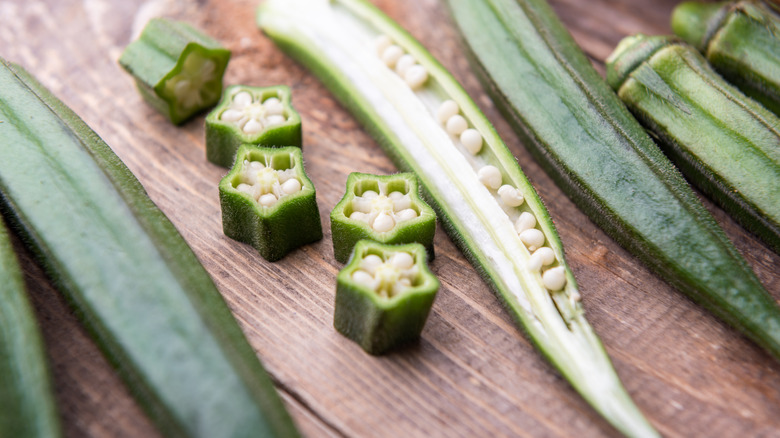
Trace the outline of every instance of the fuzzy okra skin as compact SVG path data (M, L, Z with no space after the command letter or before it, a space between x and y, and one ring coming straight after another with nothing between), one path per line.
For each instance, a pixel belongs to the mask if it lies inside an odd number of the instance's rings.
M542 0L449 0L453 16L463 35L476 70L498 107L524 140L525 144L556 182L594 222L671 284L758 343L780 359L780 312L776 304L730 241L681 176L594 68L547 3Z
M607 61L608 81L631 111L656 137L666 152L689 179L718 203L745 227L757 235L780 254L780 145L780 119L761 105L743 94L720 77L694 48L678 39L665 36L637 35L623 39Z
M44 438L61 436L60 423L55 405L44 346L32 307L27 298L21 270L14 255L7 229L0 218L0 437L37 437Z
M24 239L73 306L92 335L146 412L166 436L296 436L296 431L269 378L205 269L165 215L156 207L132 173L111 150L81 119L21 68L0 61L0 177L3 214L24 234Z
M719 73L749 96L758 101L780 117L780 16L768 6L758 1L737 1L713 3L685 2L676 7L672 15L671 25L674 33L699 50Z
M415 173L447 232L526 331L535 344L592 406L621 430L639 436L657 436L656 432L640 413L621 384L602 345L585 318L574 276L566 263L562 245L548 213L511 153L482 113L454 78L415 40L375 7L361 0L272 0L262 3L258 11L258 25L278 46L312 70L365 126L400 169Z

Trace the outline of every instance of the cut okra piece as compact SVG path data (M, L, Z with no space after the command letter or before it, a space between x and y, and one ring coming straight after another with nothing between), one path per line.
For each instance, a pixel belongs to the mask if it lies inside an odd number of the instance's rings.
M219 184L219 189L224 233L230 238L251 245L268 261L276 261L294 249L322 239L322 229L316 201L314 185L304 172L301 148L296 147L268 148L242 144L238 151L234 166Z
M230 57L231 52L221 46L219 42L186 23L160 18L154 18L147 23L138 39L127 46L119 60L120 65L129 73L134 76L139 92L148 103L163 114L174 124L181 124L195 114L216 104L222 93L222 79Z
M338 274L334 316L334 326L338 332L357 343L369 354L378 355L419 338L440 284L437 278L428 268L425 248L417 243L402 245L389 245L362 239L355 245L350 261Z
M288 86L254 87L239 85L227 87L221 102L206 118L205 126L206 136L206 156L210 162L225 167L231 167L240 144L253 144L266 147L283 146L302 146L301 118L291 105L291 94Z
M434 258L433 240L435 232L436 214L419 196L417 181L413 173L401 173L383 176L361 173L351 173L347 180L345 195L331 212L331 227L335 259L343 264L347 261L355 245L359 240L368 239L387 244L400 244L416 242L424 246L430 258Z

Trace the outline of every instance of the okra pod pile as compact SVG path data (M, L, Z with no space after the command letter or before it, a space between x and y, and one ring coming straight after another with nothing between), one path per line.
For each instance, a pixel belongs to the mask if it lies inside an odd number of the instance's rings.
M564 258L562 245L546 209L507 148L482 113L454 78L415 40L373 6L361 0L272 0L262 3L258 12L258 25L276 44L315 73L378 141L400 169L415 173L445 229L529 334L537 346L583 396L618 429L635 436L658 436L624 390L601 344L584 317L576 282Z
M727 237L681 176L594 68L545 0L449 0L453 16L463 35L475 69L498 107L524 140L524 144L558 184L593 221L671 284L744 333L775 356L780 359L780 309Z

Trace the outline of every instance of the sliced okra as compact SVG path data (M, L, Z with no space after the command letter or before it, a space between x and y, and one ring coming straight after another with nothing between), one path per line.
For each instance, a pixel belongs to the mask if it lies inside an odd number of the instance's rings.
M301 148L294 147L267 148L243 144L239 149L233 167L220 183L219 188L224 233L230 238L251 245L267 260L276 261L294 249L322 239L322 230L316 201L314 185L304 172Z
M432 260L434 254L433 245L436 216L434 211L419 196L417 181L413 173L402 173L384 176L361 173L351 173L347 180L345 195L331 212L331 227L335 259L342 263L346 262L355 244L361 239L369 239L388 244L399 244L416 242L422 244Z
M195 114L216 104L222 93L222 79L230 57L231 53L217 41L186 23L162 18L153 18L147 23L138 39L127 46L119 60L120 65L134 77L139 92L148 103L164 115L174 124L182 123Z
M437 278L428 268L425 248L417 243L402 245L389 245L362 239L355 245L349 263L338 273L334 317L334 327L342 334L360 345L366 352L376 355L418 339L425 323L440 284Z
M292 106L290 89L286 86L256 87L235 85L227 88L221 102L206 118L205 126L206 138L206 156L210 162L225 167L231 167L240 144L253 144L266 147L281 146L302 146L301 118Z

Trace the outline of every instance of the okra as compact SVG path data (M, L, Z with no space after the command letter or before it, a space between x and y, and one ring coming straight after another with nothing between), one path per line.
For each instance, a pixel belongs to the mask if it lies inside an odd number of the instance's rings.
M360 173L351 173L347 180L345 196L333 209L330 214L333 245L335 259L344 264L349 257L355 244L362 239L369 239L386 244L419 243L425 247L431 260L434 256L433 241L435 232L436 214L420 197L416 177L411 173L401 173L383 176Z
M563 248L547 210L515 160L490 123L449 72L415 40L376 8L362 0L271 0L261 4L258 14L259 26L276 44L313 71L345 106L353 112L401 170L416 173L427 199L447 232L544 354L593 406L620 429L644 436L657 436L623 388L602 345L585 318L575 278L565 261Z
M119 60L120 65L134 77L137 88L147 103L160 112L174 124L180 124L199 112L216 104L222 93L222 81L231 53L217 41L186 23L163 18L153 18L146 24L139 37L125 48Z
M770 295L683 178L594 68L547 3L542 0L450 0L453 16L463 35L475 69L498 107L535 157L557 183L595 223L672 285L757 342L780 359L780 310Z
M368 353L378 355L418 339L428 316L440 284L437 278L428 268L425 248L419 243L400 245L383 244L368 240L361 240L355 244L349 263L338 273L334 315L334 327L341 333L358 344Z
M266 147L281 146L302 146L302 132L300 115L292 108L290 89L285 86L261 87L252 87L240 85L235 85L227 88L219 105L207 116L205 121L206 155L210 162L228 168L233 165L237 150L243 144L253 144Z
M165 215L154 205L139 182L108 146L75 114L25 71L2 60L0 67L0 196L7 218L16 226L53 280L143 408L166 436L293 436L297 433L269 378L205 269Z
M684 2L677 6L673 12L671 24L673 31L679 36L702 52L707 59L719 73L749 96L758 101L780 117L780 17L767 6L757 1L745 1L710 3Z
M44 438L61 436L59 420L55 404L44 346L32 307L27 297L22 272L14 255L8 233L2 220L0 222L0 437L37 437Z
M296 147L266 148L251 145L242 145L238 151L233 169L220 181L219 190L224 233L232 239L252 245L268 261L277 261L294 249L322 239L322 230L314 186L304 171L301 149Z
M719 76L693 47L673 37L636 35L622 40L607 62L607 76L611 86L640 122L653 133L666 153L687 177L748 229L757 235L780 254L780 142L780 119L761 105L746 96Z

